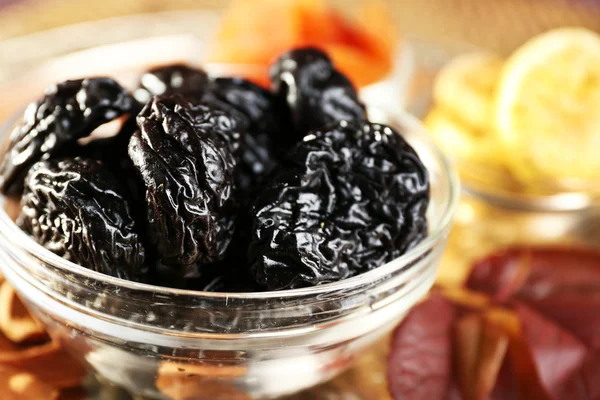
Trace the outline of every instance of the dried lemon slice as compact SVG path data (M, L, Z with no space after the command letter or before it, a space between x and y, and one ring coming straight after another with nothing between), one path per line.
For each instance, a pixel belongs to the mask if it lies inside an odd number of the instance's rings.
M441 144L448 153L448 154L461 161L471 163L481 163L491 165L498 165L502 163L501 151L498 147L495 136L488 130L478 130L470 127L460 121L448 111L436 105L428 114L423 121L425 126L436 142Z
M484 131L493 125L493 101L496 87L503 63L499 57L490 53L472 53L460 56L454 59L440 71L434 84L433 95L436 104L448 110L473 128Z
M590 31L579 28L562 28L538 36L521 47L507 60L498 84L495 115L496 128L512 155L514 172L523 179L551 178L567 182L581 180L600 179L600 157L596 154L600 144L600 36Z

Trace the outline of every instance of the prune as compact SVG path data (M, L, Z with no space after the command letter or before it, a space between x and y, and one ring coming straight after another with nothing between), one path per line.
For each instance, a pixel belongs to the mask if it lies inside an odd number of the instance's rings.
M25 111L22 122L11 134L8 148L0 166L0 190L7 195L21 193L24 175L35 162L55 156L64 146L90 134L95 128L120 116L135 111L138 106L136 101L115 81L109 78L92 78L80 80L67 81L50 87L42 99L29 105Z
M239 188L244 194L261 185L270 172L274 169L277 164L274 150L273 139L282 133L283 128L278 116L280 112L273 97L270 92L246 80L239 78L217 78L210 81L203 99L207 101L225 103L244 115L249 120L242 142L242 148L238 160L237 180Z
M208 76L203 70L194 68L181 64L176 64L167 66L157 67L146 72L141 76L138 89L134 93L136 99L142 103L146 103L155 95L163 95L180 94L187 97L199 99L203 93L208 81Z
M358 99L357 93L351 82L342 74L336 70L332 62L326 54L319 50L312 48L302 48L283 53L271 68L270 75L274 92L279 99L287 104L290 116L296 135L288 139L292 142L297 142L307 133L311 131L341 120L366 120L365 108Z
M427 222L425 214L429 199L429 185L427 171L415 152L392 128L378 124L341 122L331 127L310 134L288 154L289 163L261 192L251 207L249 228L252 236L248 251L251 272L257 282L266 289L281 289L315 285L340 280L377 267L401 255L421 241L427 235Z
M129 207L122 194L120 185L110 172L98 161L80 158L65 158L38 162L32 166L26 178L21 204L22 209L16 223L40 244L59 255L92 270L121 278L138 280L143 278L144 248L136 234L134 221L131 216Z
M210 264L222 259L233 234L234 216L237 211L237 202L234 196L235 188L234 177L235 159L228 147L221 144L218 132L219 125L207 122L204 117L198 119L195 111L199 107L178 96L156 96L147 104L137 118L139 130L133 135L129 144L129 154L145 186L145 198L147 205L147 230L158 257L158 263L166 267L176 275L191 278L200 275L202 264ZM210 112L210 108L203 106Z
M70 156L79 156L100 161L114 176L118 176L125 190L124 196L127 198L131 211L136 223L142 224L145 220L145 200L144 202L145 193L144 186L128 154L128 145L132 135L137 129L136 117L132 116L125 121L115 136L104 138L94 140L84 145L76 144L64 152ZM139 232L142 236L144 232Z

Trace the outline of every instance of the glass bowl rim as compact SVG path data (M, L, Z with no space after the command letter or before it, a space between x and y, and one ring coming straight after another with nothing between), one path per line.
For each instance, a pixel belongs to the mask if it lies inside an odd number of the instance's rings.
M402 111L392 115L386 114L392 126L397 125L409 127L411 131L417 131L420 139L440 165L442 178L446 183L447 189L440 213L439 221L423 241L403 255L377 268L347 279L326 284L303 288L258 292L210 292L166 287L130 281L94 271L58 256L37 243L17 226L3 207L0 207L0 235L7 246L15 247L19 250L59 269L83 278L90 278L106 284L142 292L173 296L183 296L197 298L228 299L263 299L276 298L282 300L306 296L314 296L339 291L347 291L384 278L399 268L410 263L425 254L437 244L446 235L453 220L454 211L458 203L461 190L458 174L453 164L426 133L426 129L419 120L406 112ZM22 114L17 114L0 126L0 136L6 136L13 127ZM7 200L6 196L0 195L0 198Z

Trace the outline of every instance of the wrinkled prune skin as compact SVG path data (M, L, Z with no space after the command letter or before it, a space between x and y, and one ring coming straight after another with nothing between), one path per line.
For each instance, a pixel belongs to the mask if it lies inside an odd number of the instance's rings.
M273 91L278 98L287 105L295 133L289 140L299 142L306 133L342 120L366 120L366 113L365 108L359 100L355 89L350 81L344 75L337 71L328 56L320 50L312 48L302 48L287 52L280 56L271 68L270 73Z
M17 221L18 225L41 245L66 259L98 272L125 279L134 280L143 279L144 248L136 232L136 227L118 181L99 161L81 158L65 158L38 162L32 166L26 178L21 203L22 209Z
M0 190L5 194L19 194L22 190L23 179L29 169L35 162L53 157L65 146L92 133L95 128L120 116L137 110L139 106L133 97L112 78L91 78L89 79L66 81L48 88L43 98L29 105L24 113L23 120L10 136L9 146L0 166Z
M137 129L136 116L130 116L122 125L116 135L111 137L96 139L84 145L76 145L65 152L70 156L79 156L96 160L101 161L105 167L116 177L118 177L125 191L124 195L127 199L132 214L137 225L142 227L145 223L145 193L144 186L128 154L128 145L132 135ZM151 254L151 249L146 249L147 255ZM142 237L144 237L144 232L139 232Z
M150 100L154 95L165 95L180 94L191 99L198 99L202 96L208 81L207 73L200 69L193 68L183 64L174 64L171 65L154 68L146 72L141 76L138 88L134 94L136 99L144 104Z
M156 96L148 103L137 118L139 130L133 135L129 144L129 155L144 183L147 208L146 225L151 242L157 254L159 267L170 269L176 277L194 278L200 275L202 265L216 262L222 259L232 237L237 206L234 177L235 159L228 147L221 145L219 135L215 131L219 126L203 122L204 118L197 119L194 111L196 106L177 96Z
M351 123L343 121L326 129L311 133L289 153L289 165L266 186L253 204L250 214L252 237L248 252L251 272L259 285L270 290L294 288L336 281L373 269L403 254L421 241L427 234L426 210L429 202L429 185L427 171L415 152L391 127L369 123Z
M281 110L277 106L275 99L270 92L251 82L241 78L217 78L210 81L203 99L210 102L217 102L227 104L243 115L248 121L243 139L241 153L238 158L238 170L237 175L238 189L244 194L248 194L252 189L260 186L277 165L274 147L274 139L280 135L284 129L279 117Z

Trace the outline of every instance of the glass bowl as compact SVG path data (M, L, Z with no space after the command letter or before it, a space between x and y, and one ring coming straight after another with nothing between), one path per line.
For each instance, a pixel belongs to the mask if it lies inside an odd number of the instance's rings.
M413 146L429 170L431 183L431 200L428 212L430 234L424 241L406 254L379 268L347 280L309 288L261 293L211 293L171 289L131 282L103 275L67 261L40 246L16 226L5 210L10 200L0 198L0 270L32 311L47 328L51 336L100 377L133 393L152 398L217 398L207 394L217 393L225 398L271 398L305 389L331 378L345 369L372 344L396 325L417 301L425 295L435 280L438 263L446 241L459 192L457 176L445 157L429 140L418 121L407 115L392 118L372 110L372 120L387 123L399 129ZM14 123L10 122L0 131L0 140L5 139Z

